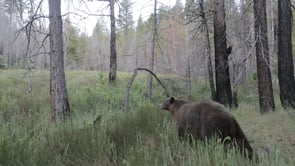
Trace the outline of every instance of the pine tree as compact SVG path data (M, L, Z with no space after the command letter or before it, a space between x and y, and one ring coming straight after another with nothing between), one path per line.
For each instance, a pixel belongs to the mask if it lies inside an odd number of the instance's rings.
M70 64L74 63L74 65L70 67L75 67L75 68L83 66L82 64L84 60L85 60L88 53L87 52L87 37L84 35L79 33L78 29L74 27L71 23L69 18L66 18L64 29L65 29L66 38L67 38L65 42L66 50L66 58L67 65L72 65Z
M118 31L123 32L125 35L126 36L129 31L133 29L134 22L133 20L132 11L132 7L134 3L130 0L123 0L120 2L119 17L117 20L117 25Z

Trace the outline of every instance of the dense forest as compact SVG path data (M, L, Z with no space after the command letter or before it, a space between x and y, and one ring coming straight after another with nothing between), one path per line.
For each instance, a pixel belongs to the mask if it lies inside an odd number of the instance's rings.
M80 0L74 1L48 0L48 4L43 0L1 0L0 5L0 122L0 165L162 165L236 165L242 161L245 165L285 165L294 164L295 147L294 122L295 97L294 50L295 31L292 14L295 8L295 0L176 0L172 7L158 0L151 1L153 5L148 13L133 15L139 2L132 0ZM171 119L164 111L159 112L158 104L166 97L179 95L190 100L214 100L226 106L237 118L254 148L255 153L260 157L260 161L247 161L233 151L226 153L217 145L202 144L196 147L179 141ZM79 20L84 20L88 17L96 18L95 28L89 33L79 25ZM97 13L90 11L88 7L98 3L97 9L102 11ZM147 71L146 74L138 74L139 71Z

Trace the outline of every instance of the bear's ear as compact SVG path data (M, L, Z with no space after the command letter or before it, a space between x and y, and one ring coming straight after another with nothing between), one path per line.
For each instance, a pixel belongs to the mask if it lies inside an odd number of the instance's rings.
M173 98L172 96L169 101L170 101L170 104L172 104L175 100L174 96Z

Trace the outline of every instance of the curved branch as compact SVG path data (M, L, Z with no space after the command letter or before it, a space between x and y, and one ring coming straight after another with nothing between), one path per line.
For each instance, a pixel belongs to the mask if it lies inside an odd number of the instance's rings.
M169 92L165 86L160 80L155 73L154 73L150 70L146 68L137 68L137 70L143 70L148 72L154 76L154 77L159 83L165 91L165 93L166 97L170 97L170 93Z
M125 111L128 111L129 99L129 92L133 82L134 81L136 76L137 76L138 71L141 70L146 71L153 75L155 78L159 83L165 91L165 96L168 97L170 96L170 94L166 87L165 86L160 80L155 73L150 70L146 68L137 68L133 70L135 71L134 72L131 78L129 79L126 89L125 101L124 108Z

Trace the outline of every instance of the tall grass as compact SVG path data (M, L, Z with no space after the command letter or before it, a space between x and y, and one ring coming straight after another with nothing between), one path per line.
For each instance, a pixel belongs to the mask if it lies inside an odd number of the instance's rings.
M225 151L221 145L213 141L209 143L197 142L192 145L186 142L179 141L171 115L167 112L159 110L158 103L164 98L162 89L155 84L154 96L152 101L147 100L145 96L146 91L145 76L141 75L135 80L130 96L130 112L123 112L123 104L126 84L130 74L120 72L117 84L113 86L108 85L106 73L83 71L67 72L67 83L72 114L68 121L63 122L51 123L50 118L49 73L45 71L34 71L32 76L33 94L27 93L28 82L24 76L24 71L18 70L0 71L0 165L114 165L124 165L128 166L139 165L189 165L283 165L294 165L295 149L295 140L294 131L295 121L289 113L279 108L276 112L261 116L258 112L258 106L251 100L241 101L239 109L232 111L244 130L255 150L256 154L260 157L259 161L249 161L234 150ZM209 92L203 83L197 82L193 87L194 99L200 100L209 96ZM185 94L184 85L180 80L178 80L168 88L175 89L175 95ZM94 126L93 122L97 116L102 117Z

